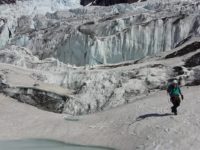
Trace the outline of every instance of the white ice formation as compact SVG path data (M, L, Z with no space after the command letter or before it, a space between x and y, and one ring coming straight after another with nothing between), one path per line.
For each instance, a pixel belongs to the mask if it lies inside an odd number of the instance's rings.
M11 35L9 39L9 29L12 36L12 37L16 36L14 35L15 33L16 27L18 24L22 24L19 19L20 17L27 16L28 19L29 17L30 22L25 23L31 23L32 25L30 25L33 29L33 21L32 20L36 15L49 13L53 13L57 11L65 10L69 9L76 8L80 7L79 0L31 0L17 0L16 3L17 4L10 4L0 5L0 48L4 47L5 45L9 43L11 37Z
M122 61L137 60L149 55L154 55L160 52L170 50L180 45L189 39L200 35L200 30L199 26L200 22L200 2L193 0L191 1L170 1L160 2L154 1L128 5L123 4L106 7L89 7L58 11L54 13L45 13L41 11L33 11L30 15L29 13L21 15L16 21L17 27L11 27L14 25L10 21L9 16L7 19L8 21L7 26L12 30L13 36L9 43L29 48L31 51L41 59L52 57L58 58L62 62L79 66L99 64L110 64L122 62ZM7 33L2 34L1 38L3 38L1 46L5 45L8 40L9 34L6 28ZM42 10L49 11L45 7L41 7ZM55 5L56 9L52 7L51 12L56 10L57 6Z

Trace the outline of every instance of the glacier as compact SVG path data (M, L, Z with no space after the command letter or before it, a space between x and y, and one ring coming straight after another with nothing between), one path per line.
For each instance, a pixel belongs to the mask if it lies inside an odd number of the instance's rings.
M6 79L11 80L10 73L14 76L21 74L18 70L22 69L25 75L21 75L28 79L25 87L21 81L14 81L24 86L17 89L12 82L5 83L11 88L6 90L11 95L20 95L19 99L29 96L32 97L38 92L25 92L40 87L44 83L52 85L56 85L67 90L73 91L64 105L62 112L67 114L78 115L96 112L112 108L121 105L133 102L158 90L165 88L167 80L175 77L183 79L183 85L190 84L199 84L199 68L195 69L191 69L183 65L196 61L198 66L199 46L194 44L199 41L200 28L199 27L200 22L199 18L200 2L196 0L187 1L181 0L172 1L160 1L144 2L132 4L122 4L106 7L82 7L75 5L80 8L52 11L32 13L30 8L30 12L25 13L28 9L19 9L22 4L23 2L25 7L26 1L18 3L17 5L1 5L0 20L1 41L0 62L2 70L0 75ZM178 57L179 52L184 52L186 56L182 56L175 61L173 58L163 57L164 53ZM187 42L193 40L193 44L187 46ZM40 85L36 87L33 85ZM20 90L24 88L27 90Z
M200 7L199 0L150 0L146 2L131 4L122 4L106 7L82 7L75 3L65 5L56 0L51 9L51 3L46 4L47 1L34 1L30 7L28 0L22 0L14 5L0 5L0 109L0 140L5 140L33 138L50 138L70 143L85 145L99 145L123 150L138 149L150 150L155 149L199 149L199 122L200 59L199 15ZM185 98L181 103L178 116L172 116L170 106L170 98L166 92L169 82L176 79L180 85ZM73 4L75 8L69 9Z
M28 16L30 19L31 20L37 15L42 14L51 13L55 12L59 10L65 10L73 8L77 8L81 7L80 4L79 0L41 0L43 1L37 0L25 0L21 1L17 0L16 3L17 4L8 4L0 5L0 48L2 48L10 44L10 41L9 32L12 33L12 37L14 37L17 24L19 23L19 18L24 16ZM30 21L32 28L33 26L33 21ZM4 21L2 24L2 20Z
M44 59L50 57L54 57L65 63L80 66L102 64L112 64L127 61L136 60L157 54L161 52L170 50L182 44L189 39L200 35L200 14L200 2L194 0L190 1L181 1L159 2L155 1L151 2L143 2L129 5L127 4L121 4L108 7L85 7L74 9L58 11L54 13L38 14L32 18L28 16L23 16L18 19L19 23L14 32L15 35L10 42L12 44L29 48L33 53L41 59Z
M136 62L128 63L121 63L113 65L86 66L82 67L78 67L64 64L53 58L49 58L42 60L40 60L28 49L15 46L12 46L0 51L0 92L21 102L33 105L39 108L44 107L44 103L47 104L45 110L62 113L73 115L81 115L106 110L126 104L137 102L147 96L149 97L156 92L166 88L168 80L175 78L180 81L180 86L199 85L200 78L199 77L200 69L199 64L200 44L199 39L194 40L194 39L171 51L164 52L159 56L146 58ZM192 63L194 67L188 67ZM39 95L44 99L40 100ZM173 56L172 58L168 56ZM57 103L55 107L55 102Z

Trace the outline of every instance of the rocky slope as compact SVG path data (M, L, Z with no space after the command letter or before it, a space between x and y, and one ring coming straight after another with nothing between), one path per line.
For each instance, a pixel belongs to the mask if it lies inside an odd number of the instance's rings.
M0 4L12 4L16 3L16 0L0 0Z
M108 6L111 5L122 3L134 3L140 1L138 0L81 0L81 5L85 5L84 6L89 4L94 5ZM146 0L141 0L144 1Z

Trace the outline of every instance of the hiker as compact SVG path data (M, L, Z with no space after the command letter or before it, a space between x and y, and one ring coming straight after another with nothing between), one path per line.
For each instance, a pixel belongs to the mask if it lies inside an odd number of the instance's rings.
M173 83L169 85L167 89L167 91L170 96L170 101L172 102L173 106L171 108L172 114L173 112L176 116L177 114L177 107L181 106L180 105L181 100L182 98L183 101L184 98L182 93L178 84L178 81L177 80L173 80L172 82ZM181 97L181 99L180 100L180 95Z

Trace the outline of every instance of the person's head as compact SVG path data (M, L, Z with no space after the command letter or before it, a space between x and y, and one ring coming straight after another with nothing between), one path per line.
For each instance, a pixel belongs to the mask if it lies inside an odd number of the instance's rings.
M172 83L175 87L176 86L178 85L178 81L177 80L173 80Z

